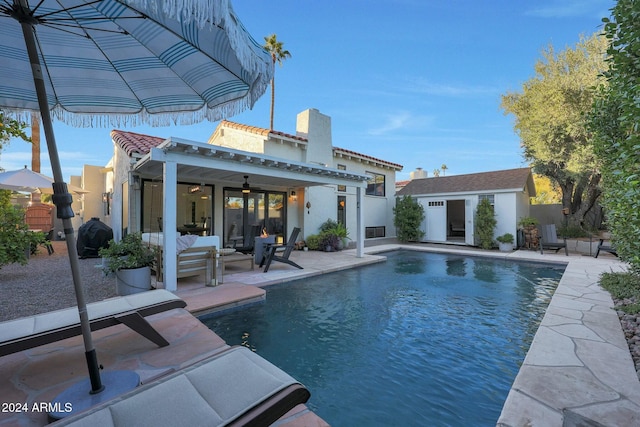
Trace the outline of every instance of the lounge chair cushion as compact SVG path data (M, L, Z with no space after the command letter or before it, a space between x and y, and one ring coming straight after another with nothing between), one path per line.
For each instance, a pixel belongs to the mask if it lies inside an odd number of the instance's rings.
M309 392L293 378L272 364L246 348L238 346L200 362L193 366L142 386L113 400L80 413L61 420L52 425L64 425L93 427L98 426L131 426L135 425L164 426L186 425L193 426L205 425L210 426L227 425L261 404L274 395L287 391L293 385L299 386L293 397L284 398L285 403L278 406L267 405L263 410L271 411L272 423L297 404L306 402L309 396Z
M0 323L0 355L11 354L15 348L16 351L52 342L79 334L80 319L77 307L63 309L8 321ZM158 308L149 311L156 312L186 306L183 300L166 290L156 290L127 296L117 297L94 303L87 304L87 311L93 330L119 323L115 319L119 315L131 312L137 312L145 308L154 307ZM33 339L32 345L27 343L28 339ZM72 329L77 329L77 333L71 332Z

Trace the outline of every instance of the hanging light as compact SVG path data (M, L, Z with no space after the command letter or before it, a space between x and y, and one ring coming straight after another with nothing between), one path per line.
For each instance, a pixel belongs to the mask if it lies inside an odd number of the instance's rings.
M250 194L250 186L248 182L248 175L245 175L244 177L245 181L242 187L242 193L248 194L249 192Z

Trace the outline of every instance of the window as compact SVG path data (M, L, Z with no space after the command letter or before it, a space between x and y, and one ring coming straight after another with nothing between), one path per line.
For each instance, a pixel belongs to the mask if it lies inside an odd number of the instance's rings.
M369 177L367 184L366 195L380 196L385 197L385 175L371 172L365 172Z
M374 238L385 237L386 233L386 230L384 226L379 226L375 227L365 227L365 238Z
M428 204L429 207L444 207L444 201L429 201Z
M478 197L480 201L486 198L493 207L495 203L495 195L491 194L480 194Z
M338 185L337 187L337 191L341 192L345 192L346 190L346 186L344 185ZM346 165L340 164L338 164L337 167L338 170L346 170Z

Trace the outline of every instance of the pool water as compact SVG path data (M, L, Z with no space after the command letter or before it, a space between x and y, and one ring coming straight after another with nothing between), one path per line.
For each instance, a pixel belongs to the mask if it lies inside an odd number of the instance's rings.
M268 288L266 302L226 313L204 317L202 321L229 344L249 347L303 383L311 392L309 407L332 426L494 426L507 395L564 269L555 265L514 262L412 251L387 252L388 260L379 264L317 276Z

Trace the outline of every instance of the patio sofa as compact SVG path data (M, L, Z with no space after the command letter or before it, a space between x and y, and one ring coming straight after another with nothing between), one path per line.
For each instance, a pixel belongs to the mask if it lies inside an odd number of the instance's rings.
M205 285L211 285L214 281L217 275L216 262L216 251L220 246L220 240L218 236L202 236L186 235L178 237L177 246L177 278L181 278L197 276L204 272L205 274ZM162 261L164 253L163 248L163 234L161 233L143 233L142 236L143 241L159 248L158 253L158 258L155 264L152 268L155 272L158 281L163 281Z
M311 395L306 388L285 372L245 347L236 346L204 360L192 366L141 386L110 401L56 422L51 426L83 426L90 427L107 425L116 426L200 426L269 426L297 405L306 402Z
M127 296L117 297L93 303L86 305L92 331L98 330L120 324L124 324L160 346L170 345L147 321L144 317L176 308L184 308L187 303L167 290L155 290ZM77 307L64 309L12 320L0 323L0 357L76 336L81 335L80 319Z

